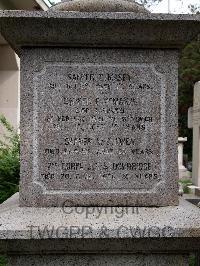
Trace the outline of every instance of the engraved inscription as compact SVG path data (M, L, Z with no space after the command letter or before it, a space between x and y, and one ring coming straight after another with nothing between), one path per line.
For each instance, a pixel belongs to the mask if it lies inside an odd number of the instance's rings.
M46 63L44 70L35 78L35 92L34 96L38 103L35 107L35 123L37 127L35 131L37 143L34 143L36 151L34 155L38 161L38 172L35 178L48 190L98 190L119 189L148 190L154 188L162 179L162 171L161 167L163 158L161 153L162 133L161 129L163 112L162 101L163 86L162 75L156 72L153 65L141 64L105 64L101 65L89 64Z

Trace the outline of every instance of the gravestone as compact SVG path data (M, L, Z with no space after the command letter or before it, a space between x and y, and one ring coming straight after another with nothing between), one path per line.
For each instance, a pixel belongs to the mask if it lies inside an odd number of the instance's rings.
M8 11L0 12L0 32L21 57L21 171L20 198L17 194L0 206L0 253L8 253L9 265L93 265L157 265L189 265L189 253L200 251L200 209L182 197L178 206L177 113L178 54L180 50L199 33L200 20L198 15L182 15L152 14L146 11L132 1L116 1L78 0L65 2L65 7L70 9L62 12L58 6L47 12ZM133 212L135 204L140 206L138 214Z
M177 83L173 79L173 74L177 68L176 60L178 56L176 52L169 53L157 51L145 51L96 49L29 49L24 48L21 57L22 66L21 113L21 137L29 142L22 145L21 204L29 206L33 205L50 206L60 205L66 200L72 205L128 205L161 206L177 204L177 160L174 146L177 130L176 96L175 92ZM153 61L155 54L158 59Z
M193 158L192 167L192 181L195 186L200 187L200 82L197 82L194 87L194 96L193 107L189 108L188 113L188 126L189 128L193 128L193 145L192 160Z
M16 25L21 29L20 19L16 19L15 26L10 19L8 27L12 26L15 30L12 36L6 31L5 35L20 55L22 64L21 75L21 172L20 201L22 206L59 206L66 202L70 205L130 205L157 206L178 205L178 188L177 181L178 175L176 150L177 134L177 85L178 53L175 49L184 39L184 32L178 33L178 29L171 33L170 24L161 17L160 35L153 28L159 21L158 17L153 18L153 22L148 21L150 14L140 7L139 14L144 17L144 27L141 18L130 18L126 20L117 12L118 18L112 17L106 20L103 12L98 22L96 18L89 19L89 24L81 16L82 12L75 13L79 18L71 17L72 13L59 12L57 7L45 15L60 16L60 21L56 18L54 26L49 25L48 20L44 18L45 35L40 30L32 29L32 37L26 27L31 25L25 24L22 31L18 32ZM123 11L130 7L130 11L137 7L132 1L123 1L117 4L113 1L107 1L108 11ZM82 1L84 9L88 11L91 6L91 1ZM94 11L101 10L101 5L99 1L94 1L96 5L92 5ZM71 5L80 12L80 4L73 6L73 1L67 1L64 6ZM169 28L167 34L163 37L161 31L165 26ZM36 24L40 23L36 16L30 20L37 20ZM124 26L126 30L122 30L120 23ZM157 41L156 35L160 36L160 41ZM142 29L142 35L136 31ZM146 32L151 32L150 37ZM66 24L68 28L65 32ZM103 0L102 5L105 8Z
M188 141L187 140L187 137L183 138L184 137L179 137L178 140L178 162L179 174L179 178L181 179L186 178L190 178L190 173L184 165L183 162L183 154L184 142Z
M165 206L178 204L178 168L176 143L177 139L177 84L178 54L177 50L169 50L175 42L170 43L170 36L159 36L164 40L157 41L157 34L149 22L149 13L140 7L144 20L134 18L130 27L129 19L125 22L120 17L116 23L117 31L113 27L115 18L107 19L105 26L104 18L99 18L100 22L96 23L96 18L91 18L89 24L85 21L82 27L83 32L77 32L77 27L82 21L81 12L77 13L80 18L71 18L71 13L59 12L57 7L45 15L60 16L62 25L55 24L52 29L45 18L43 26L47 34L34 30L34 40L30 39L29 30L24 29L20 34L14 24L13 26L19 36L7 36L17 50L20 49L21 65L21 174L20 197L21 206L60 206L65 202L70 205L124 206L128 205L149 206ZM130 11L139 6L131 1L120 1L119 5L114 1L94 1L96 5L91 5L90 1L82 1L86 12L91 6L95 12L106 3L109 11L124 10L130 6ZM151 27L151 36L136 33L136 30L142 30ZM67 1L65 7L71 5L79 11L81 4L73 6L73 1ZM120 28L119 23L124 24L125 32ZM16 47L19 43L32 43ZM64 32L66 22L69 30ZM159 18L154 18L156 25ZM135 34L131 33L134 25ZM58 43L60 48L53 47ZM136 49L142 46L146 49ZM63 33L59 33L61 27ZM60 36L58 40L54 36ZM160 51L161 47L167 47ZM65 48L69 46L75 48Z

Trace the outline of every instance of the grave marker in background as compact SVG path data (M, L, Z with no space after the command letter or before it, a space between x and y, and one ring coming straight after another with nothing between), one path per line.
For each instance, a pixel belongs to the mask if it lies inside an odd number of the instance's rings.
M188 110L188 126L189 128L193 128L193 140L192 165L192 181L195 186L200 187L200 82L197 82L194 87L194 96L193 107L190 107Z
M179 172L179 176L180 180L182 178L190 178L191 174L184 165L183 162L183 154L184 142L188 141L187 140L187 137L183 138L184 137L179 137L178 140L178 158Z

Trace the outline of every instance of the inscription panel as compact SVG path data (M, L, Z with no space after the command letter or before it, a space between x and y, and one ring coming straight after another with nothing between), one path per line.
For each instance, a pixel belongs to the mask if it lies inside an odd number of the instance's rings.
M163 179L163 174L165 170L165 91L165 80L164 75L157 72L153 64L70 64L56 62L58 63L45 63L45 68L34 78L34 111L33 115L34 123L33 149L34 181L42 186L45 191L106 191L110 190L149 191L156 187Z

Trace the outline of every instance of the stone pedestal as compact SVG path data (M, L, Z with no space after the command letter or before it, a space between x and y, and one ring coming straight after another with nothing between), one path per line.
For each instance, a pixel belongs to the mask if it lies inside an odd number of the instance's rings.
M198 254L200 251L200 209L186 199L181 197L179 206L175 207L159 207L161 208L135 207L91 207L45 208L19 207L19 195L17 194L0 206L0 253L6 253L9 258L9 265L15 266L22 265L46 266L61 265L145 265L163 265L164 266L189 265L188 259L190 253L194 253Z
M73 255L38 255L10 256L8 266L25 266L29 265L36 266L53 266L57 265L62 266L92 266L96 265L109 266L146 266L144 265L153 266L157 265L162 266L178 266L176 265L185 266L189 266L189 260L188 255L180 255L154 254L150 255L146 254L141 255L127 254L103 254L99 255L91 254L85 255L87 254L75 254Z

